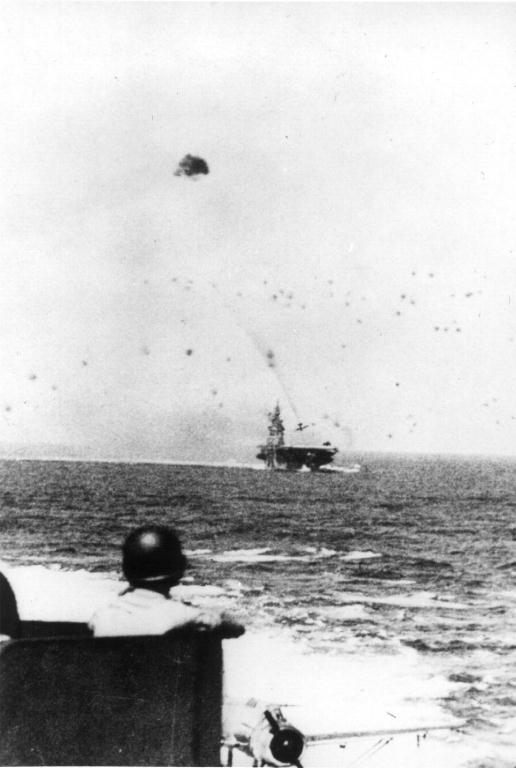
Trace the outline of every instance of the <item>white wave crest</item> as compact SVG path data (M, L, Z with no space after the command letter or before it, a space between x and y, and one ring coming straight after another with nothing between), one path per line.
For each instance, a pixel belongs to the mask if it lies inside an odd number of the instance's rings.
M383 556L381 553L377 553L372 551L365 551L355 550L341 556L339 559L348 562L359 562L367 560L379 559Z
M319 550L308 548L305 549L306 554L296 554L272 553L270 548L253 549L228 550L212 556L210 559L216 562L236 562L259 563L284 562L290 561L307 562L317 559L322 559L335 556L337 551L323 548Z
M328 467L326 471L343 473L348 474L353 474L361 472L361 465L357 463L354 464L345 466L341 465L333 465Z
M422 591L410 595L404 594L378 598L360 594L361 593L342 593L339 597L340 602L344 604L355 603L370 605L378 605L393 606L407 608L418 608L423 609L430 608L435 609L435 608L461 611L470 609L468 605L450 600L445 595L439 596L434 593Z

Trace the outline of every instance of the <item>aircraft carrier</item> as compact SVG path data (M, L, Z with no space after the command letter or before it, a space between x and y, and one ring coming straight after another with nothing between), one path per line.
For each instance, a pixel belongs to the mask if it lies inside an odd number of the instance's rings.
M285 427L281 415L279 402L269 416L268 436L265 444L260 446L257 458L264 461L269 469L280 470L300 471L306 469L313 471L317 471L322 467L331 463L338 449L327 442L321 446L285 444ZM301 432L307 427L300 422L295 430Z

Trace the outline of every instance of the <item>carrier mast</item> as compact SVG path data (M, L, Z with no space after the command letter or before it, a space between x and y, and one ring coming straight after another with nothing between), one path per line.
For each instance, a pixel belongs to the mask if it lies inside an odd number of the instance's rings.
M265 447L265 452L266 467L273 468L277 467L276 454L277 449L284 446L284 435L285 429L280 412L279 402L278 401L273 412L268 414L269 418L268 435Z

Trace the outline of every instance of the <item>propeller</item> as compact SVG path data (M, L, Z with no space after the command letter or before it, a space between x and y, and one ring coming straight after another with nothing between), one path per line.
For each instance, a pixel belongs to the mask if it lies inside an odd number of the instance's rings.
M304 748L304 738L302 734L299 730L288 724L280 710L276 711L276 716L269 710L265 710L264 715L271 728L272 738L269 745L270 751L274 759L280 763L297 766L295 768L303 768L299 760Z

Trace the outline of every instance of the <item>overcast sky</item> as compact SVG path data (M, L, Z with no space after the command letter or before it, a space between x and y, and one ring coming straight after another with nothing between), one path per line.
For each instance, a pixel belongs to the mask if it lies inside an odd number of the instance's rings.
M2 4L0 11L1 152L0 357L0 442L70 444L85 455L180 459L249 458L266 432L266 413L279 398L288 427L300 420L314 425L312 438L359 450L516 453L516 6L509 4L270 4L122 3ZM186 153L205 158L211 173L196 178L173 174Z

